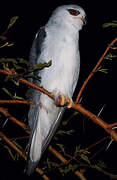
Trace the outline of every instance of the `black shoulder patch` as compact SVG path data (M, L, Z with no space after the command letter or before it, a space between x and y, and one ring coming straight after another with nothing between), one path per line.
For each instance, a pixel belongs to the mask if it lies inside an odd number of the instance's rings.
M41 27L37 33L33 42L29 57L30 62L30 66L34 66L37 62L37 59L39 55L41 52L41 46L46 36L45 27Z

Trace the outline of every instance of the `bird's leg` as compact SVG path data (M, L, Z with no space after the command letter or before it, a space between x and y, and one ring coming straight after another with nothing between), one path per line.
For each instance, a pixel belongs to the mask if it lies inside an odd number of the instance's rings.
M56 92L53 93L55 101L55 105L61 107L65 107L66 105L67 108L71 108L73 103L72 99L70 97L66 96L61 93L54 93Z

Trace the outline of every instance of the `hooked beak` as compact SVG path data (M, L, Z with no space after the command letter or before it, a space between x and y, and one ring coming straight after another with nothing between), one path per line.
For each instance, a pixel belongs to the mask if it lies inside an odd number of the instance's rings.
M86 17L87 16L83 17L85 16L81 17L73 17L74 19L82 21L85 26L87 22Z
M87 20L86 16L82 18L83 24L86 25L87 24Z

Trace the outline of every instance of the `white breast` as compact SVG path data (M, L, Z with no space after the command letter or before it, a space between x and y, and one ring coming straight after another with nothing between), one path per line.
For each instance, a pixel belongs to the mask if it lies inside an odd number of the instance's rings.
M42 52L39 58L39 60L49 62L47 61L52 60L52 63L51 67L47 68L44 68L44 70L42 70L40 76L41 74L42 79L41 80L41 85L48 90L51 91L57 90L68 96L72 96L74 89L76 85L79 73L80 63L80 58L78 48L78 35L74 40L73 37L68 35L65 33L58 32L56 35L53 30L53 32L48 31L47 33L47 37L45 39L44 44L43 42Z

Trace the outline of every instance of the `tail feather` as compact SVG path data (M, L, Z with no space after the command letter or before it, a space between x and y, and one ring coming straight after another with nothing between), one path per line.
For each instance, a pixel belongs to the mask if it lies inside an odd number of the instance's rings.
M38 162L39 161L35 162L32 162L30 159L28 162L27 173L26 171L27 175L29 175L30 176L34 171L37 166Z
M31 126L31 133L29 141L29 160L28 164L27 173L29 175L33 172L37 165L43 153L49 144L60 122L62 115L64 111L64 108L59 108L54 105L49 99L46 99L46 101L43 100L43 107L46 107L47 107L48 112L43 108L39 111L39 109L37 109L35 114L33 114L34 116L34 123L32 120L30 124ZM44 103L46 103L46 106L44 106ZM32 115L31 118L33 118Z
M38 121L37 126L33 134L33 136L31 136L31 138L29 146L29 157L27 170L27 174L30 175L35 169L41 157L41 143L42 145L41 140L40 125L40 121Z

